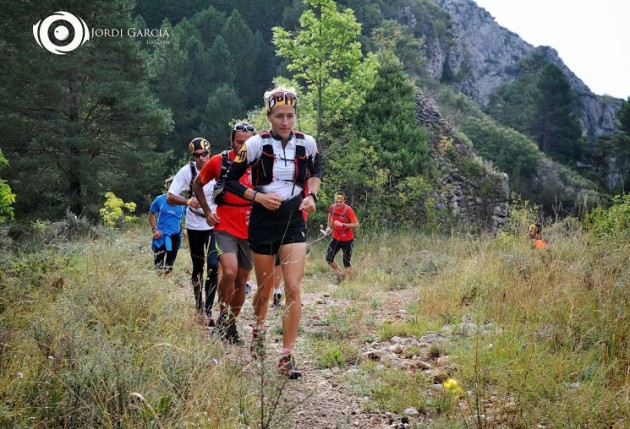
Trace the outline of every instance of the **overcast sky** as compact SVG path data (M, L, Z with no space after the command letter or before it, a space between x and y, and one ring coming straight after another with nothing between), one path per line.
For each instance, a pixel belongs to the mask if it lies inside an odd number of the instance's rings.
M606 94L616 97L626 99L630 96L630 0L474 0L477 4L485 9L494 17L498 24L517 34L525 41L535 46L543 45L550 46L556 50L563 61L594 93L601 95Z

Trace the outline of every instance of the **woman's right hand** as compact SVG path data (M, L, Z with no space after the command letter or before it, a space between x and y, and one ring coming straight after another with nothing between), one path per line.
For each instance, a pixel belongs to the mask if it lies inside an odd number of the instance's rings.
M274 193L265 194L258 192L255 197L255 202L260 204L268 210L273 211L278 210L282 202L281 195Z

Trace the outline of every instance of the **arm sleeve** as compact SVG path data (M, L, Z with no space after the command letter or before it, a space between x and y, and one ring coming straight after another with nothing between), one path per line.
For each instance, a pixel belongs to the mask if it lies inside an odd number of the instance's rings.
M179 170L169 188L168 193L175 195L180 195L183 191L188 189L191 175L189 166L187 163L183 168Z
M314 139L310 138L309 140L311 143L312 151L308 159L308 165L309 173L310 177L318 177L321 181L322 177L321 162L321 158L319 153L317 149L317 145Z

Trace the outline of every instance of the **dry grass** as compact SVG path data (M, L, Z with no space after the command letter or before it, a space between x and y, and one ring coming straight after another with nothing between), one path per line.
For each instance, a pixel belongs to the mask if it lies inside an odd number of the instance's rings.
M240 427L256 410L256 389L241 377L241 363L223 359L224 352L221 343L207 338L205 331L195 322L194 309L181 299L178 284L159 277L152 271L150 253L142 239L131 231L94 241L81 242L58 249L53 260L60 258L68 262L59 269L48 260L25 258L16 264L4 279L3 298L8 304L0 317L3 333L0 360L0 426L59 427ZM42 271L50 271L38 283L19 272L34 263L40 263Z
M417 233L359 233L353 260L356 276L334 290L331 298L342 303L320 320L319 335L303 335L301 339L319 367L356 368L347 380L350 389L368 398L364 408L396 412L411 406L432 417L435 427L622 427L630 418L630 243L620 241L595 242L579 229L557 224L548 229L551 248L534 252L525 236L525 225L515 225L511 232L497 237L457 234L447 237ZM139 230L133 230L46 248L34 255L15 257L0 276L0 425L4 427L255 427L260 420L259 400L267 388L251 371L242 371L243 360L224 358L224 348L196 324L192 303L182 298L181 283L188 283L181 254L173 279L161 279L153 271L146 239ZM372 339L385 340L395 335L419 337L430 331L441 331L450 326L449 342L440 348L451 357L452 374L468 392L459 403L448 397L434 397L426 389L431 381L418 374L380 368L359 359L361 346ZM333 275L323 260L326 242L311 245L304 290L321 293L329 291ZM402 294L407 298L401 304L405 314L386 314L382 304ZM464 321L480 328L472 332L458 332L456 327Z
M552 225L548 230L552 246L542 251L531 250L525 225L512 226L513 233L495 237L457 234L447 238L420 234L367 233L357 239L353 264L359 275L336 294L351 300L356 312L366 315L352 320L367 329L370 310L379 309L373 298L395 294L398 289L413 289L418 299L407 303L405 320L387 320L377 327L379 340L384 341L395 335L419 337L430 331L450 332L450 340L446 348L453 364L454 374L468 391L461 406L453 407L427 397L422 408L434 414L436 427L457 427L461 424L478 427L623 427L630 415L630 244L621 240L596 241L573 224ZM352 381L360 392L372 392L370 406L389 411L415 405L399 394L413 377L400 378L365 366L361 374ZM456 327L465 322L479 328L471 332L458 332ZM353 324L339 312L337 324Z

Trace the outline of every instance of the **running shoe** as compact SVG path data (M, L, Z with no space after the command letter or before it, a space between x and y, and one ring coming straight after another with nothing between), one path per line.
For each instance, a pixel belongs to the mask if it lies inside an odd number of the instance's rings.
M237 328L236 323L233 321L227 325L227 329L226 329L224 337L222 339L232 344L239 345L241 345L243 342L240 337Z
M274 293L273 298L272 308L277 308L282 306L282 294L275 294Z
M283 354L278 363L277 370L279 374L288 378L292 380L296 380L301 378L302 374L297 368L293 355L291 353Z
M212 333L222 340L226 340L229 323L228 321L227 314L221 313L216 323L214 329Z

